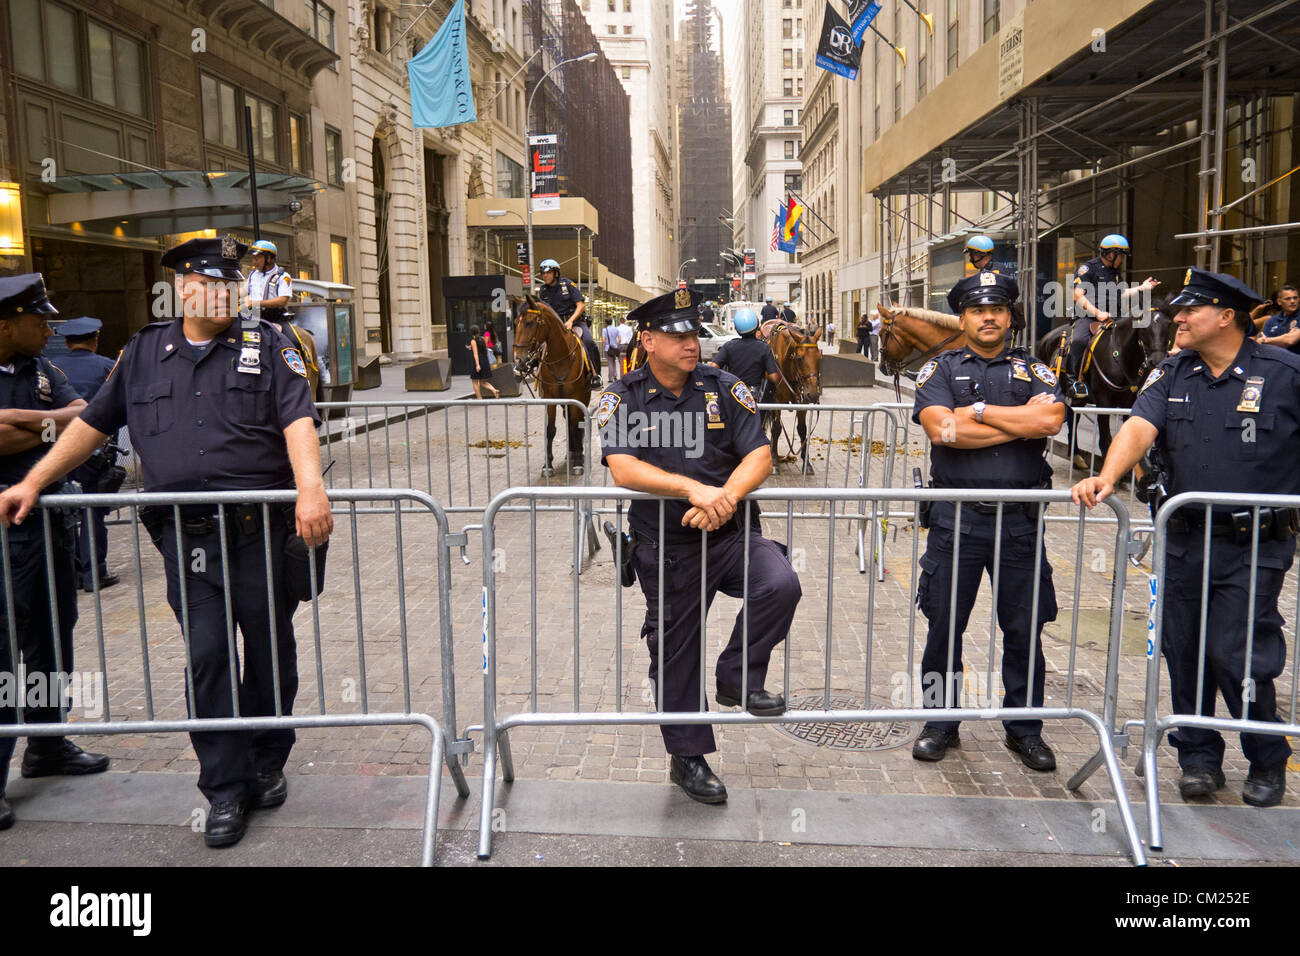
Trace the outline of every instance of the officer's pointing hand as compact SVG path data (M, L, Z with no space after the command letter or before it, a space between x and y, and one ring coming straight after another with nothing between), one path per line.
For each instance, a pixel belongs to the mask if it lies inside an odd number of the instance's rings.
M28 488L24 482L12 487L0 494L0 523L7 527L16 524L21 524L36 503L40 493L40 489Z
M1100 477L1091 476L1083 479L1076 483L1071 490L1071 494L1075 503L1085 505L1091 509L1111 494L1114 486Z
M1148 277L1141 283L1140 288L1144 291L1150 291L1160 284L1160 281L1152 277Z
M308 547L323 545L328 539L334 527L328 499L323 486L315 489L299 490L295 512L297 533L304 541Z

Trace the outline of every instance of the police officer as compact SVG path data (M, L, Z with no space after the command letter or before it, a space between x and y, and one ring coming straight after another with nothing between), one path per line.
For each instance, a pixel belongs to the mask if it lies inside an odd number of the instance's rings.
M57 699L26 697L28 689L46 688L49 693L62 693L60 675L73 671L73 630L78 617L73 561L73 516L68 512L51 513L53 569L47 567L42 521L8 529L8 561L12 580L13 607L9 609L4 588L0 587L0 612L5 626L0 631L0 677L6 689L0 704L0 725L16 724L18 704L24 705L23 720L32 723L55 723L61 720ZM50 430L62 432L86 407L62 371L40 354L52 333L46 317L58 313L48 299L42 277L36 273L0 278L0 486L16 485L46 450ZM85 752L64 737L30 737L20 769L24 777L102 772L110 765L107 756ZM0 831L13 825L14 816L4 796L15 736L0 737ZM59 493L66 468L35 487L33 496ZM58 622L58 660L56 655L48 580L52 571ZM15 650L21 655L28 680L19 683ZM24 700L13 699L21 687Z
M1072 323L1065 369L1072 382L1071 399L1085 402L1089 397L1089 391L1079 375L1083 357L1091 340L1106 322L1114 317L1113 310L1121 309L1125 301L1140 292L1149 292L1160 282L1149 276L1138 286L1126 289L1123 278L1125 262L1130 250L1129 242L1123 235L1109 234L1100 242L1100 255L1085 262L1075 270L1073 296L1075 304L1075 318Z
M967 336L968 347L945 352L918 371L913 418L930 436L932 487L1029 489L1050 487L1051 470L1044 458L1046 439L1057 433L1064 419L1065 408L1053 373L1023 348L1007 346L1006 335L1019 289L1014 278L983 271L959 281L947 297ZM959 706L963 670L961 640L985 569L993 576L997 520L994 504L963 504L957 565L953 567L956 506L936 500L930 508L928 544L922 560L917 602L929 623L922 665L924 707L943 707L950 687L953 706ZM1035 504L1003 504L997 615L1003 634L1002 677L1005 707L1042 706L1045 667L1040 638L1043 624L1056 618L1057 606L1045 547L1035 556L1040 511ZM1041 737L1041 720L1005 720L1006 744L1033 771L1055 770L1055 755ZM925 726L912 751L917 760L940 761L949 747L960 746L957 721L930 721ZM1039 606L1031 606L1036 556L1039 560ZM948 673L950 614L955 614L952 674ZM1031 648L1034 659L1032 700L1027 685ZM956 573L956 607L948 603Z
M761 310L761 319L763 323L780 318L780 313L774 305L771 296L765 297L765 303Z
M585 315L586 305L584 297L576 284L561 276L559 264L553 259L544 259L540 265L540 274L544 285L538 296L566 323L566 328L580 332L590 365L589 383L592 389L602 388L599 353Z
M226 605L228 599L244 637L243 669L238 689L241 716L275 714L270 615L274 613L282 712L290 714L298 683L292 617L304 588L294 575L296 549L325 543L333 527L320 471L316 411L308 392L302 355L268 321L253 319L235 321L243 244L228 237L191 240L166 252L161 264L176 271L182 319L146 326L129 341L107 382L46 457L15 487L0 496L0 520L22 520L42 486L85 459L111 433L126 424L141 461L146 492L298 489L295 515L272 508L269 535L275 598L269 608L261 506L227 507L229 595L224 593L221 541L216 506L194 506L181 512L184 554L179 562L172 508L141 514L163 559L169 602L179 622L187 611L194 694L190 713L199 718L233 716L231 662L228 655ZM288 791L283 769L295 738L293 730L256 732L218 731L190 735L200 766L198 787L211 802L204 838L209 847L234 844L244 835L248 808L279 806ZM180 574L185 573L188 608L180 606ZM207 560L196 563L191 556L201 548Z
M710 602L718 591L736 598L744 594L745 517L740 502L771 473L771 457L753 396L736 376L699 363L697 293L682 289L651 300L633 311L649 361L601 394L595 421L601 430L602 458L617 485L666 497L663 533L665 553L659 554L659 501L634 501L629 509L633 565L648 604L642 632L650 653L650 679L659 687L659 574L662 561L666 618L662 634L665 669L661 690L663 711L697 711L701 706L700 600ZM785 713L785 698L762 689L773 648L786 637L802 590L782 546L760 535L756 510L751 506L748 595L748 687L742 688L744 609L737 618L729 641L716 663L716 699L722 706L745 706L751 714L770 716ZM673 779L693 799L706 803L724 803L728 793L704 757L717 749L709 724L661 726ZM701 530L707 532L706 594L701 595Z
M1015 278L1017 272L1015 264L1002 260L995 260L995 245L992 239L986 235L980 234L969 237L965 246L965 252L970 263L976 272L987 271L992 271Z
M270 240L257 240L249 247L253 268L246 277L244 286L245 304L253 316L275 322L287 321L287 307L291 293L291 279L285 270L276 264L277 248Z
M1283 349L1247 339L1250 309L1261 297L1234 277L1190 268L1180 291L1168 304L1177 311L1175 345L1180 349L1150 373L1133 406L1132 415L1116 435L1099 475L1076 483L1072 497L1090 507L1108 496L1155 442L1166 465L1165 488L1170 495L1191 491L1245 494L1300 494L1300 358ZM1277 723L1275 680L1284 668L1286 647L1277 600L1295 553L1295 515L1289 508L1260 508L1258 572L1251 582L1252 512L1212 511L1202 715L1214 714L1216 685L1233 717L1242 717L1244 677L1254 681L1254 695L1245 708L1249 720ZM1169 517L1162 645L1170 677L1174 713L1195 714L1204 567L1205 510L1199 504ZM1208 795L1224 787L1222 735L1209 729L1181 728L1170 735L1182 770L1179 790L1184 798ZM1251 767L1242 790L1245 803L1270 807L1283 800L1289 746L1283 735L1242 733L1240 742ZM1252 585L1255 591L1252 655L1247 673L1246 646Z
M715 318L715 313L710 303L706 301L702 304L700 309L701 321L706 324L714 322Z
M751 308L737 310L732 324L740 338L727 341L715 354L712 365L724 369L743 381L760 404L764 400L768 383L775 385L780 382L780 372L768 344L757 340L758 318Z
M69 352L60 358L60 368L67 375L69 383L85 401L91 401L107 378L115 363L112 359L98 354L99 337L102 321L92 317L82 317L65 321L58 330L64 337ZM100 588L108 588L120 582L120 576L108 573L106 565L107 543L106 517L109 509L91 508L88 522L85 511L78 512L79 524L76 557L77 586L84 592L93 592L94 576L92 570L92 534ZM101 476L116 463L116 450L107 446L94 454L91 460L73 470L69 477L78 483L85 493L99 493Z
M1256 340L1262 344L1276 345L1287 349L1293 353L1300 354L1300 292L1294 284L1282 285L1277 295L1277 300L1280 310L1266 320Z
M784 302L780 314L781 319L787 323L792 324L796 322L796 315L789 302Z

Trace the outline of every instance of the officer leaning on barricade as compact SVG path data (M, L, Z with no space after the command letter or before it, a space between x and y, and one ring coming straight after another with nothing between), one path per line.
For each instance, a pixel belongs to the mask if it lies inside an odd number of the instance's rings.
M730 372L744 382L760 404L765 400L768 384L777 385L781 379L779 369L768 344L757 339L756 335L759 325L758 317L753 310L748 308L737 310L733 323L739 338L727 341L715 354L712 365Z
M28 688L45 688L48 694L62 694L63 676L73 670L73 630L77 620L73 531L75 517L71 512L53 511L50 515L52 569L47 567L43 522L8 528L8 561L14 606L9 609L4 586L0 586L0 609L6 625L0 633L0 726L17 723L17 705L24 704L23 720L33 723L53 723L61 721L57 699L23 699ZM62 432L86 406L62 371L40 353L51 333L46 317L58 313L47 298L43 280L39 273L0 278L0 487L15 485L44 454L55 432ZM21 768L23 777L100 773L109 767L108 757L83 751L63 737L29 737ZM0 831L13 825L14 818L4 794L16 737L0 737ZM66 468L36 486L32 497L59 494ZM56 661L51 605L57 610L60 660ZM19 684L15 651L22 657L27 680ZM55 601L49 600L48 581L52 570Z
M85 401L90 401L102 386L115 364L113 360L97 353L102 321L92 317L83 317L65 321L58 330L64 337L69 352L60 358L60 368L67 375L69 383ZM77 585L82 591L93 592L94 576L92 569L92 535L100 589L116 585L120 580L118 575L108 573L106 560L108 543L106 521L108 509L93 508L88 522L84 511L78 511L79 525L76 556ZM69 477L79 485L84 493L116 493L126 473L115 463L118 450L114 436L85 463L72 471Z
M633 311L648 361L602 393L595 415L602 442L602 459L618 486L664 496L664 554L659 555L659 501L633 501L628 513L632 541L623 545L646 598L647 610L642 632L650 653L650 680L658 687L659 575L662 558L664 579L663 711L697 711L700 707L701 530L707 531L706 602L719 591L736 599L744 595L745 515L739 504L771 472L771 458L754 399L742 380L698 361L698 293L682 290L656 297ZM757 508L750 502L748 609L748 688L742 688L744 608L738 615L729 641L716 663L716 699L722 706L744 706L752 714L771 717L785 712L785 698L762 689L771 653L787 635L802 591L783 546L761 536ZM710 724L661 726L671 765L671 778L693 799L706 803L724 803L728 793L703 756L717 749Z
M1090 507L1107 497L1155 442L1166 470L1162 485L1168 495L1191 492L1300 495L1300 358L1278 347L1259 344L1247 338L1250 308L1262 299L1232 276L1189 268L1181 291L1168 304L1177 311L1175 344L1181 350L1150 373L1133 406L1132 415L1116 435L1099 475L1076 483L1072 497ZM1242 717L1242 681L1248 676L1255 686L1246 717L1259 722L1278 722L1274 680L1284 669L1286 648L1277 599L1294 558L1297 523L1294 509L1260 509L1258 572L1251 582L1252 510L1213 509L1202 715L1214 715L1216 685L1234 719ZM1169 671L1173 711L1180 714L1195 713L1199 659L1205 511L1195 504L1168 518L1162 648ZM1180 791L1184 798L1209 795L1226 785L1221 766L1226 743L1216 730L1184 728L1170 734L1182 771ZM1243 733L1240 741L1251 766L1243 788L1244 802L1261 807L1277 805L1284 796L1286 763L1291 751L1284 736ZM1254 617L1252 655L1248 675L1245 657L1252 588Z
M302 356L270 323L252 318L234 324L244 245L228 237L191 240L165 253L162 264L176 271L182 319L149 325L130 339L107 382L46 457L17 486L0 495L0 521L23 520L43 485L83 461L110 434L125 425L140 456L146 492L298 489L296 510L271 507L270 545L282 712L290 715L298 684L292 617L299 601L311 597L305 549L326 542L333 526L320 472L316 411L308 393ZM198 505L181 508L183 564L179 564L173 508L142 509L141 517L164 560L169 605L181 622L180 567L184 567L194 694L190 713L199 718L233 716L225 605L228 599L245 640L239 707L240 716L274 715L275 695L261 505L227 507L230 594L223 594L222 551L216 505ZM198 787L212 803L204 834L208 846L232 845L243 836L247 809L279 806L288 791L283 770L296 735L290 730L255 732L225 731L190 734L200 765ZM323 554L318 560L317 589L323 572Z
M560 265L553 259L544 259L539 266L543 285L538 297L548 305L565 324L567 328L580 334L590 365L589 385L594 389L602 387L599 353L586 316L586 302L581 290L576 284L561 276Z
M948 294L949 305L959 315L968 343L967 348L946 351L918 371L913 418L931 439L932 488L1034 489L1051 487L1051 470L1044 458L1046 440L1060 429L1066 411L1054 375L1023 348L1008 348L1006 339L1019 289L1014 278L984 271L961 280ZM930 528L917 591L917 604L929 622L922 664L923 701L926 708L945 707L945 687L952 687L953 706L961 706L963 634L985 569L993 576L997 520L994 502L962 505L955 608L951 604L956 504L935 500L922 524ZM1040 638L1043 624L1056 618L1057 606L1045 545L1040 551L1038 608L1032 607L1039 507L1028 503L1003 504L996 617L1003 633L1002 677L1005 707L1042 706L1045 667ZM1006 743L1031 770L1054 770L1055 756L1041 736L1041 720L1005 720ZM916 760L936 761L960 744L957 721L929 721L912 749ZM1034 654L1033 700L1026 700L1030 649ZM952 674L948 676L949 618L954 612Z

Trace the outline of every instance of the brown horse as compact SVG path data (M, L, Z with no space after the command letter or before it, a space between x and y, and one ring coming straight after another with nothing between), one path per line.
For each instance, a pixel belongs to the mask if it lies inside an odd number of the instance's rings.
M912 307L898 307L892 310L880 304L877 309L881 317L880 346L880 369L883 374L897 378L906 370L914 370L943 351L965 347L966 339L957 316L930 310Z
M776 362L781 380L769 392L768 401L778 404L816 405L820 403L820 370L822 355L819 345L820 329L809 336L781 320L770 320L762 325L759 336L767 342ZM807 411L796 411L796 428L800 443L798 454L804 475L809 473L807 433ZM779 411L768 412L768 423L772 426L771 449L774 468L778 460L778 439L782 431Z
M590 403L591 392L583 360L583 341L571 331L549 306L528 294L519 304L514 327L515 374L521 381L535 375L536 390L543 399L575 399L585 407ZM581 476L584 471L584 445L581 435L581 425L586 413L567 405L566 410L569 470L570 476ZM556 405L547 406L547 418L544 477L554 475L552 445L556 430Z

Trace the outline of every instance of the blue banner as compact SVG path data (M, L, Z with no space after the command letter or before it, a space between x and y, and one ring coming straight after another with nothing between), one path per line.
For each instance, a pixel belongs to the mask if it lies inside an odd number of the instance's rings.
M881 10L882 6L878 0L871 0L867 2L863 0L850 0L849 9L849 21L851 25L854 42L860 45L867 29Z
M857 79L860 65L860 46L853 38L850 28L828 1L825 11L821 36L815 59L816 66L852 81Z
M427 45L407 63L414 127L445 127L476 121L477 117L472 91L471 78L466 38L464 0L457 0L441 27Z
M790 254L796 253L799 234L798 222L796 225L790 240L786 240L784 236L788 209L783 205L778 208L777 221L777 250Z

